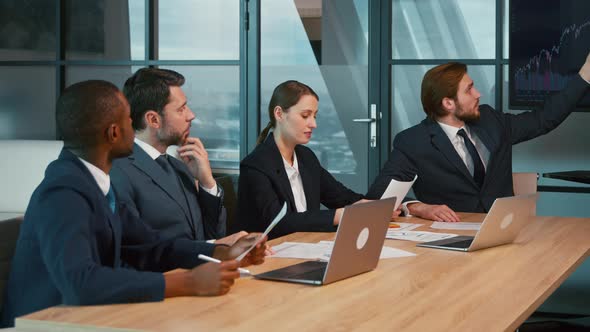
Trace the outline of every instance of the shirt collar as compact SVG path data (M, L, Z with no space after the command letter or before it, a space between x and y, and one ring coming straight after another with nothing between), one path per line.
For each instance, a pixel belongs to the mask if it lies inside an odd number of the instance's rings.
M298 171L298 161L295 153L294 151L293 158L293 165L292 165L283 157L282 157L285 169L294 169L297 173Z
M160 156L161 155L162 155L158 150L149 144L143 141L136 137L135 136L134 142L141 148L154 160Z
M102 193L106 196L109 191L110 187L110 176L103 171L99 168L81 158L78 159L84 164L91 174L97 183Z
M470 133L468 128L466 125L462 127L459 128L445 124L441 122L437 122L445 133L448 136L449 140L453 141L457 138L457 134L460 129L464 129L469 137Z

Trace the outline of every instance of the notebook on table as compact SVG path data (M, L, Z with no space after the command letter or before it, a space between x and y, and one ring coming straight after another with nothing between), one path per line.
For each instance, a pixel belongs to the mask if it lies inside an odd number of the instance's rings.
M324 285L369 271L376 268L383 245L395 203L396 197L356 204L345 207L338 228L332 252L328 261L308 261L256 275L255 278L318 285Z
M462 251L469 252L510 243L512 243L519 233L532 219L536 214L536 202L538 194L532 194L500 198L496 199L485 218L475 236L461 236L435 241L420 243L416 246L424 247Z

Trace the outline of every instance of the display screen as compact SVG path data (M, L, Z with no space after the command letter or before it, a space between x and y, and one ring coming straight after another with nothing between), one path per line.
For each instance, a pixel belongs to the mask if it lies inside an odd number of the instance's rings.
M510 42L509 49L510 64L509 69L509 92L510 108L531 108L542 103L549 94L554 93L564 88L569 80L575 76L584 62L590 50L590 0L511 0L509 11ZM578 103L578 111L590 111L590 92Z

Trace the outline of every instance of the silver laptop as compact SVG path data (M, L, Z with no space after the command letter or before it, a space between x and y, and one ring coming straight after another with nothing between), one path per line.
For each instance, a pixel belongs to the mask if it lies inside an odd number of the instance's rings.
M471 251L512 243L521 230L529 223L536 214L536 202L538 194L530 194L496 199L481 225L480 229L475 236L459 236L442 240L420 243L417 246L470 252Z
M391 198L347 206L343 212L337 232L329 262L319 261L308 261L256 275L255 278L318 285L327 284L376 269L394 207L396 198Z

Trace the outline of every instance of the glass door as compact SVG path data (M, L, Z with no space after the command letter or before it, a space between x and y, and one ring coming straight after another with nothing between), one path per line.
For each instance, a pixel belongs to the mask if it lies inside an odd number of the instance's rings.
M369 152L377 146L375 119L377 115L376 107L369 107L368 40L369 0L260 0L260 127L264 128L268 122L267 108L273 89L281 82L292 79L300 81L312 87L320 97L316 129L308 147L314 151L324 168L351 189L364 194L368 186ZM374 110L372 120L370 109Z

